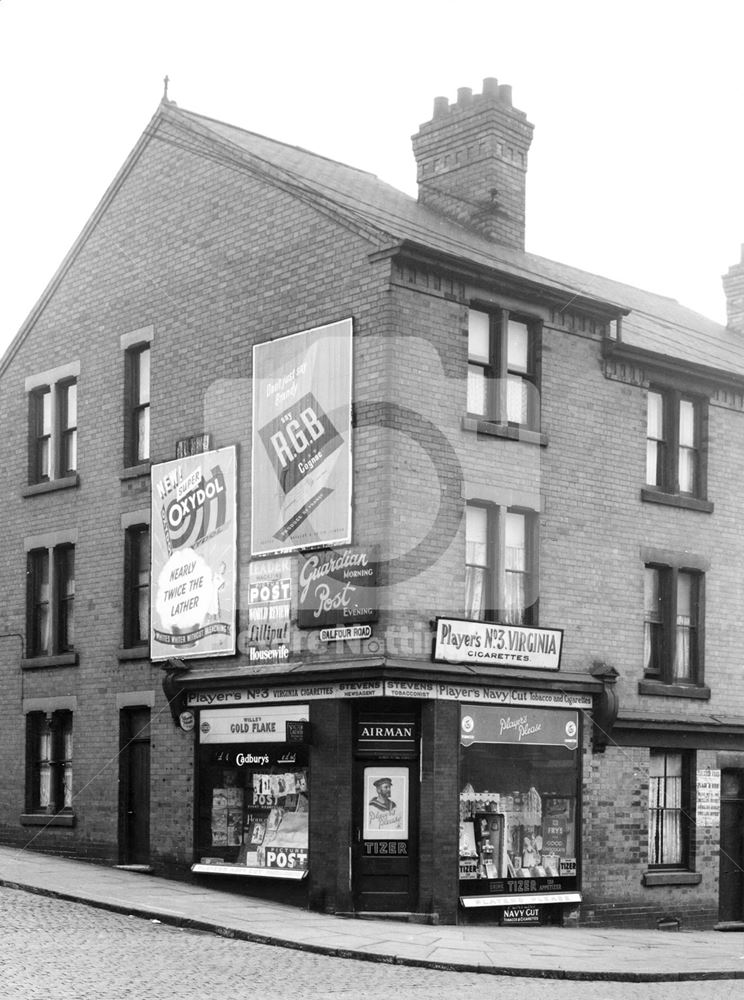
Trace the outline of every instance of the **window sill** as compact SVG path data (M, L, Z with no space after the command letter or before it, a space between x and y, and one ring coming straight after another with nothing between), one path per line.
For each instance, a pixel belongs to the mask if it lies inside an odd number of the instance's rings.
M144 660L150 658L150 649L148 644L143 646L124 647L118 649L116 655L118 661L137 660Z
M653 488L645 487L641 489L641 500L646 502L709 513L714 512L714 504L710 501L694 497L668 493Z
M80 478L77 473L72 475L53 480L32 484L25 487L22 491L22 496L26 497L38 495L76 487L80 486Z
M547 437L544 433L521 426L505 424L479 417L469 416L462 416L462 429L467 431L474 432L479 435L497 437L546 447L548 443Z
M648 871L642 874L642 885L647 887L680 885L696 885L701 883L703 874L684 870L661 870L657 871Z
M640 694L645 695L703 700L709 700L711 695L710 688L705 685L694 685L667 683L661 681L646 679L639 682L638 690Z
M24 658L20 661L22 669L38 669L50 667L72 666L78 665L79 657L77 652L68 652L68 653L53 655L44 655Z
M151 467L151 462L146 462L144 463L128 467L123 470L120 475L120 480L125 481L131 479L148 476L150 475Z
M21 825L28 826L40 826L75 827L75 816L71 813L48 814L40 813L32 813L30 814L22 814L20 818Z

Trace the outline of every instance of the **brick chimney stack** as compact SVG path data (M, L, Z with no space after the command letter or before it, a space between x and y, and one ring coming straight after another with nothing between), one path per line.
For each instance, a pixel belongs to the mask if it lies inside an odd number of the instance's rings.
M456 104L450 105L446 97L435 98L433 120L421 125L418 133L412 137L419 189L418 202L477 231L488 239L520 250L524 250L527 155L532 138L533 128L524 113L512 107L510 85L499 85L495 78L483 80L483 94L473 95L471 88L459 88Z
M740 262L730 267L728 271L722 278L723 286L726 298L727 314L727 326L732 329L744 334L744 245L742 245Z

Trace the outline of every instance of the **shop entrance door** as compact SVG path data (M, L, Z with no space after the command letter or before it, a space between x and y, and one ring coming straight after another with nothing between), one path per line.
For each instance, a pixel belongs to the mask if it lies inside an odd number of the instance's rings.
M720 922L744 922L744 771L723 769L721 775L720 857L719 868L720 875L719 918Z
M354 909L359 912L414 912L417 906L419 761L391 759L356 761L354 771L354 822L352 852Z
M120 863L124 865L148 865L150 860L150 709L140 707L122 710L120 722L121 752L120 761L120 821L119 825Z

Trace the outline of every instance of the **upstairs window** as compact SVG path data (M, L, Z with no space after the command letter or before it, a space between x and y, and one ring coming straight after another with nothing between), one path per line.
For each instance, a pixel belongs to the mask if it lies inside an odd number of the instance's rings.
M72 782L72 713L68 711L55 711L49 714L42 712L29 712L26 717L26 737L27 743L26 766L26 812L53 815L72 810L73 799Z
M497 423L537 430L539 426L539 324L512 314L503 309L492 313L470 308L468 322L468 356L467 409L469 414Z
M27 629L27 648L29 657L57 656L74 651L75 550L73 545L64 544L53 547L32 549L27 555L28 600Z
M652 389L648 392L647 413L646 484L657 491L686 498L704 499L706 495L704 438L705 406L703 401L673 390Z
M645 569L644 677L672 685L697 685L702 683L703 661L700 631L704 576L700 573L672 567L648 565Z
M77 410L79 363L72 364L28 378L26 382L29 405L29 434L28 479L30 487L38 487L42 484L70 485L76 481L78 468Z
M493 620L512 625L535 625L537 621L537 520L534 512L489 505L468 504L466 508L466 616L480 620Z
M131 347L126 352L127 400L126 440L125 445L127 465L134 466L150 461L150 344L146 343Z

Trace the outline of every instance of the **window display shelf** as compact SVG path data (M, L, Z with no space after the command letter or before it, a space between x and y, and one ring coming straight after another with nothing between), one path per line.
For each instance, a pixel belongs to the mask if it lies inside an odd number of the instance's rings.
M577 903L581 902L582 897L580 892L566 892L562 893L529 893L502 895L472 896L460 896L460 903L465 908L524 905L540 905L570 903Z
M259 877L264 878L274 878L300 880L306 877L308 873L306 869L302 870L279 869L256 867L239 866L235 865L205 864L196 863L191 866L191 871L197 873Z

